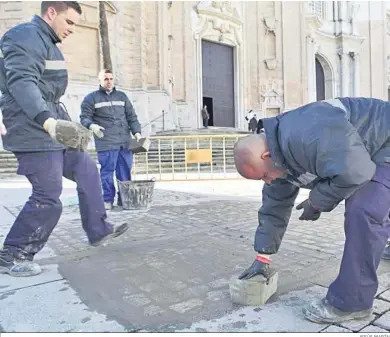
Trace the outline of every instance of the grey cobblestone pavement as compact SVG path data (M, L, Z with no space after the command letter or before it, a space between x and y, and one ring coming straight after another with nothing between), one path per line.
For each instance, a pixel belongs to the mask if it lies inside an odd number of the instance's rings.
M60 273L89 307L122 324L128 330L169 331L243 331L243 325L229 323L229 315L247 315L249 311L255 314L262 309L238 307L230 302L228 282L251 264L254 258L253 239L257 223L257 212L260 202L241 197L231 198L215 195L211 196L160 190L156 189L152 209L142 213L114 210L108 214L111 222L118 224L126 221L131 225L128 232L105 246L97 248L89 247L81 227L78 206L65 207L60 221L47 244L56 256L41 259L41 264L58 264ZM319 221L312 223L298 221L300 213L294 210L289 226L279 253L273 257L272 263L279 271L279 286L277 295L272 298L269 305L276 312L281 309L279 301L293 301L300 311L298 296L290 291L306 291L310 285L309 294L323 293L331 280L337 275L344 242L343 223L343 205L330 213L323 214ZM385 277L390 270L390 263L382 262L379 273L383 276L376 303L375 315L365 322L346 324L338 326L319 326L307 323L298 328L293 324L273 331L340 331L344 330L368 332L379 328L390 330L390 277ZM254 323L244 329L252 331L272 331L272 326L254 319ZM10 209L16 213L20 207Z

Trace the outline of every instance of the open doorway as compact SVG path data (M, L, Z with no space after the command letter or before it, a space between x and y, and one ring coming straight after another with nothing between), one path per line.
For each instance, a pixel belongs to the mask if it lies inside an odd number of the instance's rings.
M203 102L202 109L205 105L207 106L207 110L210 116L208 125L210 126L214 126L213 115L213 98L209 97L203 97Z

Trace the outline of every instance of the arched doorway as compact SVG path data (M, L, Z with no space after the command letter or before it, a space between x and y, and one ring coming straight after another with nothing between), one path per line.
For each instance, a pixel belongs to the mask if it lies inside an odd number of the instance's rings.
M316 86L316 101L333 98L334 96L334 86L333 73L329 63L322 55L316 54L315 61Z
M316 101L325 100L325 78L324 71L321 64L318 60L316 57L315 61L316 77Z

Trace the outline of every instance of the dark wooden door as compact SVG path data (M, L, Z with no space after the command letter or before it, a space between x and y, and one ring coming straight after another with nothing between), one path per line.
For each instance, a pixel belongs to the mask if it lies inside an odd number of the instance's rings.
M202 43L202 75L203 97L208 97L212 98L213 106L213 125L218 127L234 127L235 125L234 77L234 49L228 46L203 40Z

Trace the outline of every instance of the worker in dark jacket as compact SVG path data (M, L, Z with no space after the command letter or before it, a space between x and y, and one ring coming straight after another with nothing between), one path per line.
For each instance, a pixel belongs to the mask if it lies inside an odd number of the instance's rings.
M254 248L257 253L257 257L251 266L240 275L239 279L248 279L258 274L269 277L270 255L277 253L288 224L294 204L300 188L312 189L307 199L295 208L303 211L300 220L314 221L320 218L322 212L330 212L343 200L345 200L345 231L346 239L343 257L338 277L329 287L326 298L311 304L303 310L306 318L319 323L336 323L370 315L378 286L377 269L389 236L390 226L390 102L366 98L342 98L312 103L273 118L263 119L265 133L249 136L237 142L234 151L235 162L237 169L242 176L249 179L262 180L266 183L263 188L263 202L258 215L259 224L255 236Z
M131 151L128 150L132 133L137 141L141 138L141 127L136 114L130 101L125 93L116 89L114 85L114 78L111 70L105 69L99 73L100 86L99 90L92 92L85 97L81 105L81 114L80 116L81 124L88 128L94 133L95 145L98 155L98 160L101 166L100 173L106 210L112 209L115 196L114 172L118 181L130 181L133 155ZM120 193L118 193L118 199L117 203L120 207L122 204Z
M41 273L39 265L33 262L34 255L44 247L62 212L61 197L63 176L76 182L79 199L82 224L91 245L98 245L108 238L120 235L129 227L125 224L114 229L112 225L106 221L106 213L100 187L97 167L87 153L66 149L63 144L58 143L49 135L56 133L57 120L68 119L64 110L58 102L67 88L68 76L63 56L56 44L61 42L73 32L82 12L78 3L74 1L43 1L41 5L41 16L35 16L31 22L18 25L6 32L0 41L0 88L2 92L0 102L6 133L3 137L4 148L14 153L18 161L18 174L25 175L32 185L32 194L15 221L3 244L3 248L0 252L0 273L7 273L13 276L31 276Z

